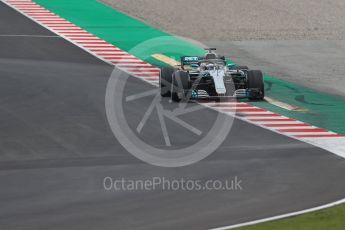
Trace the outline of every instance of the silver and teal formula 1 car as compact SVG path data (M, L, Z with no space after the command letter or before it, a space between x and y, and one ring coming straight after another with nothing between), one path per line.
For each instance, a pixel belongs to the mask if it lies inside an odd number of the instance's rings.
M161 96L166 97L171 97L172 101L178 102L184 99L219 99L223 97L228 98L247 98L251 100L263 100L264 96L264 88L263 75L260 70L250 70L245 66L239 66L232 64L228 64L225 60L224 56L219 56L214 52L216 48L208 48L206 55L201 57L197 56L185 56L181 57L181 65L173 67L165 67L161 69L160 78L160 88Z

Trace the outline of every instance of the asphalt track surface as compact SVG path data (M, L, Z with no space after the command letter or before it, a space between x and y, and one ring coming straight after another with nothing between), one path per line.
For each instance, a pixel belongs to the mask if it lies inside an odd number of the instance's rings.
M160 168L143 163L129 154L117 141L110 130L105 114L104 99L106 85L113 68L58 37L41 27L0 3L0 35L36 35L32 36L0 36L0 98L1 102L0 125L0 229L204 229L243 222L313 207L344 198L344 183L345 161L326 151L237 120L227 138L214 154L198 163L180 168ZM104 191L103 178L107 176L115 178L150 179L157 176L172 179L184 178L206 180L210 179L227 180L236 176L243 181L243 191ZM194 121L203 129L214 120L215 111L204 110L193 116ZM135 122L135 114L141 115L151 100L146 97L138 106L127 108L132 112L127 120ZM129 91L138 92L152 87L137 79L130 78L128 85ZM161 131L152 124L145 134L160 143ZM181 137L176 141L190 140L190 135L171 125Z

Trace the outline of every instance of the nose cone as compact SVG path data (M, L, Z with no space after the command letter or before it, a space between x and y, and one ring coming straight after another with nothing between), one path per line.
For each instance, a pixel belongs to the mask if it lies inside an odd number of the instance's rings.
M219 94L225 94L226 92L226 90L224 82L225 71L223 70L211 70L209 72L213 79L215 85L215 89L218 95Z

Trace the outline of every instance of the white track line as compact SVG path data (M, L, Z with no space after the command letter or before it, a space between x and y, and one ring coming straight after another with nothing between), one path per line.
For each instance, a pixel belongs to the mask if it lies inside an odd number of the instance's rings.
M262 219L248 222L243 223L234 225L225 226L211 229L212 230L224 230L238 228L253 225L271 221L273 221L286 218L297 216L299 215L317 211L324 209L333 207L337 205L343 204L345 203L345 199L344 199L324 205L313 208L307 209L300 211L295 212L281 215L276 216Z
M60 36L56 35L49 35L51 36L47 35L17 35L13 34L15 35L5 34L0 34L0 37L29 37L44 38L61 38Z

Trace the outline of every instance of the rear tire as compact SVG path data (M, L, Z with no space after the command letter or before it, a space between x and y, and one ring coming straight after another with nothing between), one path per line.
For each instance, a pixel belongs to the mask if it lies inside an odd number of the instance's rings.
M189 89L189 87L190 77L188 73L183 71L177 71L173 73L172 78L172 86L170 91L171 93L171 100L175 102L180 102L183 98L182 98L178 95L182 94L184 98L185 96L185 91Z
M169 97L171 94L170 90L172 81L172 76L175 70L173 67L164 67L161 69L160 76L160 80L159 78L160 84L160 92L162 97Z
M259 70L249 70L247 74L247 85L248 89L252 90L256 93L251 93L253 94L249 96L249 100L263 100L265 94L264 87L263 75L261 71Z

